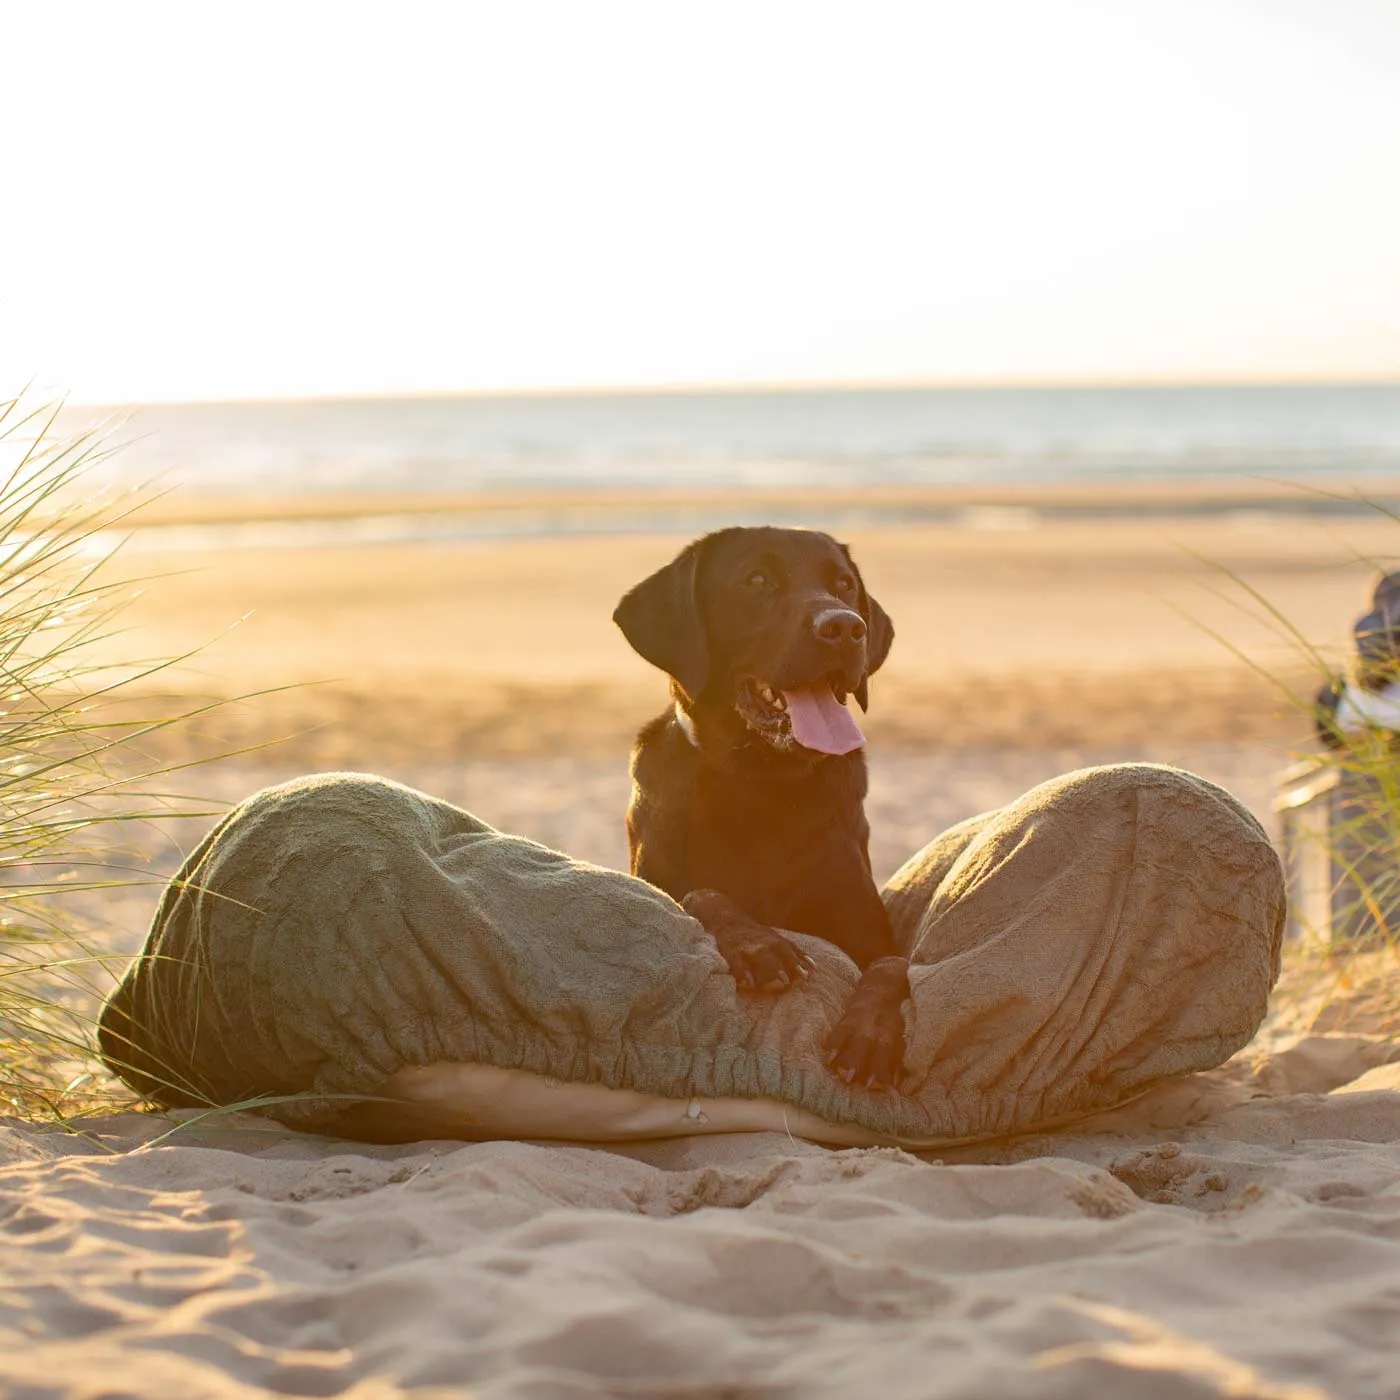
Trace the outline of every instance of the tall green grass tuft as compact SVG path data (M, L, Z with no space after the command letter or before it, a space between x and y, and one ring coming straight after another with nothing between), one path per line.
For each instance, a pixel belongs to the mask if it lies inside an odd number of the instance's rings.
M1316 646L1261 593L1229 570L1219 570L1234 601L1299 659L1285 678L1225 642L1275 693L1281 706L1305 716L1310 737L1291 757L1294 762L1280 773L1275 811L1289 888L1289 942L1285 952L1285 977L1301 1017L1293 1020L1319 1028L1390 1034L1400 1027L1400 754L1400 734L1384 727L1339 726L1333 705L1345 686L1372 692L1400 679L1400 647L1387 656L1392 640L1358 635L1342 648ZM1395 561L1353 555L1337 562L1358 574L1359 586L1368 570L1372 580L1396 568ZM1347 498L1400 524L1394 512L1359 495ZM1351 632L1352 617L1337 618L1338 639ZM1372 642L1364 659L1360 645Z
M1385 729L1341 729L1325 705L1314 708L1320 741L1284 776L1277 810L1290 887L1290 922L1301 961L1310 960L1315 973L1330 983L1334 994L1327 1016L1334 1028L1350 1023L1355 1029L1392 1031L1400 1022L1400 829L1400 738ZM1335 688L1357 680L1345 664L1325 682Z
M56 405L32 405L22 396L0 403L0 1114L70 1118L116 1093L95 1059L93 1029L113 955L100 911L121 889L155 880L130 854L136 829L153 818L193 812L189 803L161 790L166 773L140 757L141 737L198 713L142 714L139 683L182 658L110 660L122 654L120 616L134 585L105 577L127 520L149 493L99 490L96 469L116 449L100 432L65 440L55 435Z

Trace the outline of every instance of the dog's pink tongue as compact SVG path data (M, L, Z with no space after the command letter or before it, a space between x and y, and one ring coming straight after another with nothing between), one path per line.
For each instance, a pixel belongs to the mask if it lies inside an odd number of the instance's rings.
M829 686L822 686L783 691L793 734L800 745L816 751L834 755L845 754L863 746L865 741L860 729L844 704L837 700Z

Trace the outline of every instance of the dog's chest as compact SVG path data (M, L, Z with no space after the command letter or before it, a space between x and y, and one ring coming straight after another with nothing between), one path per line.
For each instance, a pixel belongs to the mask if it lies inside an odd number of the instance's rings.
M777 785L750 784L728 780L697 781L691 813L691 854L710 869L693 871L699 886L723 873L724 887L737 895L741 884L752 901L766 904L769 898L786 899L809 890L814 882L840 878L869 879L864 850L869 832L863 810L864 772L823 775L824 781Z

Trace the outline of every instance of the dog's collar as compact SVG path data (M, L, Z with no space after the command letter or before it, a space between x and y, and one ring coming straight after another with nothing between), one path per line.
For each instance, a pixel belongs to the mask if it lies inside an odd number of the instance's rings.
M700 745L697 731L692 716L683 709L679 701L674 704L674 715L678 727L692 746L699 749Z

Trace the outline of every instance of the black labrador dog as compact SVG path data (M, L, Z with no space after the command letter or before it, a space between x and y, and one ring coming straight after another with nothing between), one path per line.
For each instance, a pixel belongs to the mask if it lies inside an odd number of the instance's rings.
M862 734L844 704L848 695L867 708L869 679L890 652L894 627L866 589L847 549L826 534L797 529L735 527L701 538L623 597L613 617L636 652L671 676L673 705L640 732L632 756L633 793L627 815L631 872L671 894L711 932L741 990L779 993L808 975L812 965L779 928L820 936L843 949L862 970L861 982L827 1042L826 1063L847 1082L875 1088L894 1084L904 1059L901 1004L909 994L907 960L901 957L871 872L863 802L867 783Z
M1370 610L1354 623L1352 655L1348 669L1350 680L1362 692L1378 693L1400 679L1400 573L1385 573L1375 582ZM1336 715L1345 690L1343 682L1340 678L1325 682L1316 695L1314 716L1316 732L1325 745L1333 749L1345 747L1346 738L1337 728Z

